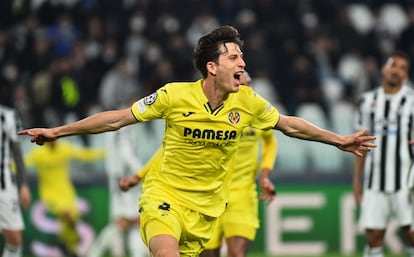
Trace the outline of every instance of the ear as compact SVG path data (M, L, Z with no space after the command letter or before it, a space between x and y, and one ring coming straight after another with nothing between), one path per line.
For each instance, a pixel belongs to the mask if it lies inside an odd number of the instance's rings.
M207 62L206 66L208 73L214 76L216 76L217 70L217 64L215 62L211 61Z

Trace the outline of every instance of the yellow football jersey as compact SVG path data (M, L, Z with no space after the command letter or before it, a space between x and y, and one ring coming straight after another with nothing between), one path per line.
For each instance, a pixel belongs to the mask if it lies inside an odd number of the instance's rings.
M202 80L193 82L170 83L159 89L154 93L138 101L132 105L131 110L138 121L148 121L154 119L165 119L165 133L163 141L164 152L158 169L148 173L145 179L143 197L147 194L166 194L189 208L213 217L218 217L224 210L227 202L229 186L225 186L229 181L231 170L243 128L250 126L260 129L269 129L275 126L279 119L278 111L250 88L246 86L240 86L239 92L230 94L223 104L214 110L210 108L208 101L202 90Z
M57 213L70 210L76 212L76 193L70 175L70 164L72 160L93 161L103 159L105 155L105 151L101 150L78 147L67 141L61 140L52 143L48 143L41 147L36 147L25 156L25 164L30 168L35 168L38 176L39 195L41 199L52 212Z
M231 189L239 189L247 186L251 186L255 188L255 180L260 167L265 168L273 169L276 157L277 148L276 139L274 130L261 130L250 127L248 127L243 130L234 166L233 176L231 184ZM259 161L259 153L262 152L261 157ZM262 145L262 149L260 149L260 145Z

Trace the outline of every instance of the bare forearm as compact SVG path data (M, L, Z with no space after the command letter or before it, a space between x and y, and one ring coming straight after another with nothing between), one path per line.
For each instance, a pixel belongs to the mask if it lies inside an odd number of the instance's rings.
M26 172L24 163L23 158L22 152L19 144L17 143L13 143L12 142L11 147L13 154L13 156L16 167L16 172L17 182L20 189L21 185L26 184Z
M96 134L105 132L110 131L114 131L119 129L124 126L137 122L129 112L124 110L117 110L115 111L108 111L100 113L90 116L86 118L73 123L53 128L53 134L57 137L62 137L74 135L87 134Z
M365 156L359 157L361 156L357 156L355 157L354 170L354 177L353 175L354 182L360 182L362 174L363 168L365 161Z
M286 117L278 123L283 122L276 127L281 130L285 135L305 140L315 141L332 145L337 146L342 144L344 140L344 137L330 131L320 128L315 125L308 122L303 119L297 117L293 117L289 116L291 117Z

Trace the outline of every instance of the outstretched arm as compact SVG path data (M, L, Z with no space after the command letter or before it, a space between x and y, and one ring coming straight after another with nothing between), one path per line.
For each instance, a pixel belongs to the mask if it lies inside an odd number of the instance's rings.
M322 129L298 117L280 115L279 121L274 128L282 131L286 135L305 140L315 141L336 146L341 150L351 152L358 156L362 156L372 148L376 147L376 144L370 142L377 138L374 136L366 136L366 129L357 132L347 136L340 135L330 131Z
M130 108L127 109L102 112L88 117L70 124L52 128L35 128L23 130L17 133L20 135L27 135L31 136L31 141L39 145L42 145L46 142L54 141L61 137L84 134L94 134L117 130L124 126L139 122L135 118Z

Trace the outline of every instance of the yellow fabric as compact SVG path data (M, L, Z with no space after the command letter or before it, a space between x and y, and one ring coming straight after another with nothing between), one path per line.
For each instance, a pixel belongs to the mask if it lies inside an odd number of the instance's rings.
M258 198L255 190L256 186L252 182L251 185L247 187L236 189L238 190L233 189L230 193L230 200L227 208L223 215L219 217L212 236L206 245L206 249L216 249L221 247L223 238L228 238L234 236L240 236L248 239L252 241L255 239L257 229L259 228L258 207Z
M60 140L53 143L48 143L43 146L35 148L25 156L25 164L30 168L35 168L38 176L39 196L42 201L52 213L59 215L65 212L71 213L74 218L79 215L76 205L76 193L70 177L70 163L72 160L93 161L101 159L105 156L105 151L78 147L67 141Z
M58 219L61 229L58 236L60 241L66 246L67 250L71 252L71 253L75 253L76 251L77 244L79 243L80 238L76 230L76 225L74 222L70 222L65 219L61 217L58 218Z
M278 111L249 87L241 86L239 92L230 94L223 104L214 110L209 107L208 101L202 90L202 80L194 82L180 83L170 83L161 88L155 93L134 103L131 109L137 120L142 121L164 118L166 122L166 128L163 143L164 151L159 169L153 170L146 175L142 198L147 195L166 194L184 206L212 217L219 217L223 212L228 200L229 180L234 159L243 128L250 126L260 129L269 129L275 126L280 117Z
M145 244L149 246L149 241L155 236L161 234L167 234L175 237L179 244L180 256L186 256L191 257L198 256L211 236L214 227L217 219L205 215L182 206L167 197L168 196L158 195L160 196L148 197L141 201L140 206L140 210L145 210L140 214L141 236ZM197 241L193 239L197 237Z
M138 171L137 170L136 176L141 177L139 178L144 178L148 172L152 169L156 169L156 166L154 165L158 165L162 160L163 149L161 146L154 154L148 162Z
M259 163L258 162L260 150L260 145L262 145L261 158L261 164L262 168L273 169L276 158L277 150L276 138L273 130L264 131L249 127L244 129L237 153L231 184L229 204L225 212L219 218L212 237L206 246L206 249L216 249L220 247L222 243L223 237L241 236L253 241L255 237L257 228L259 227L258 210L258 199L255 179L259 169Z
M234 167L234 172L231 184L231 190L236 189L254 184L259 168L259 161L260 145L262 145L260 162L261 168L268 168L272 171L276 159L277 147L276 138L273 130L260 130L249 127L244 129L237 153L236 159Z

